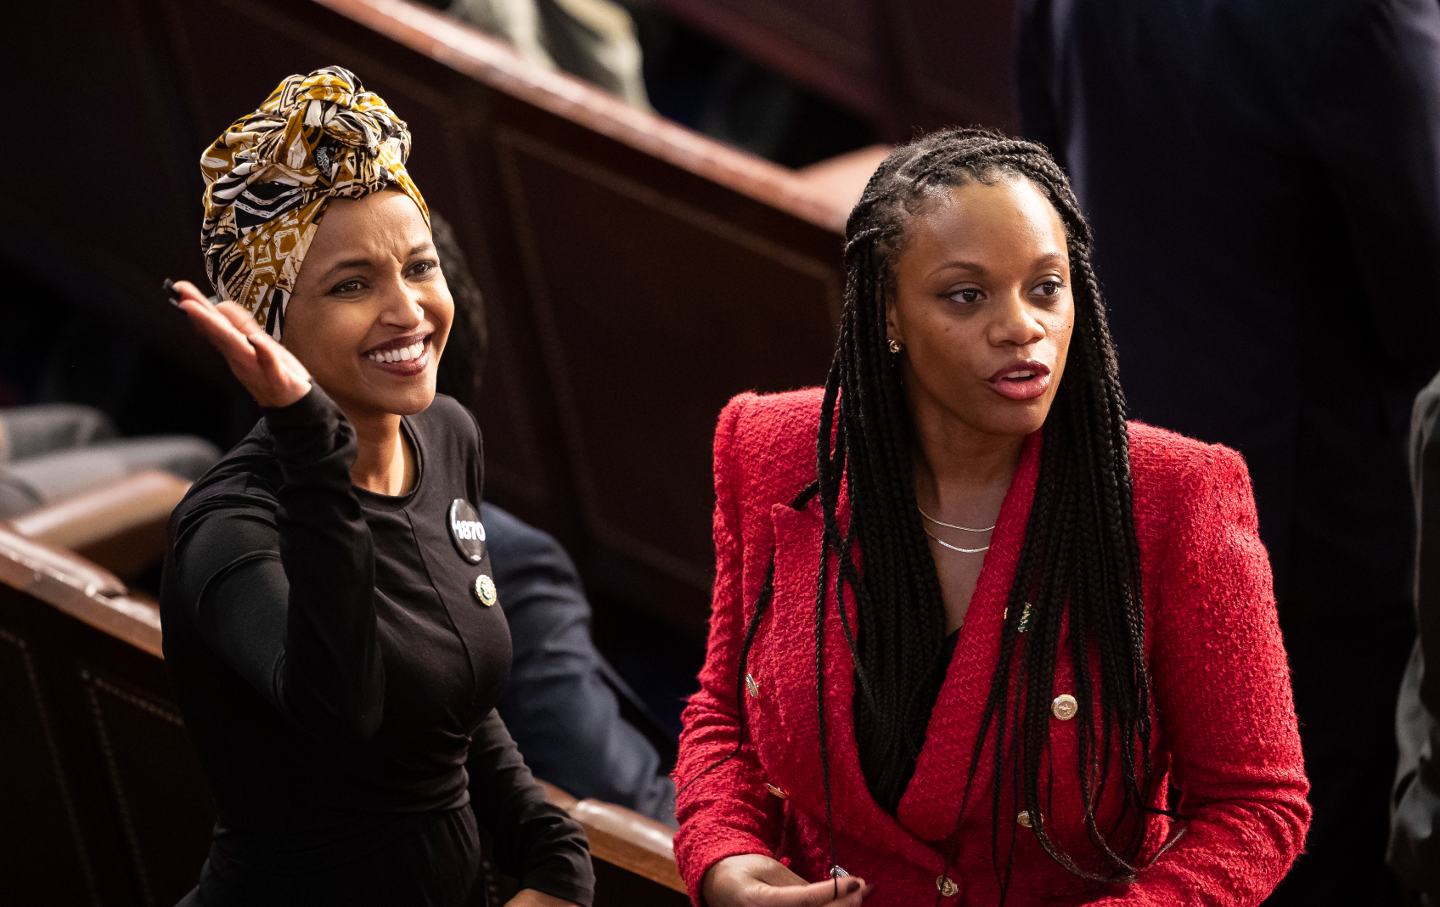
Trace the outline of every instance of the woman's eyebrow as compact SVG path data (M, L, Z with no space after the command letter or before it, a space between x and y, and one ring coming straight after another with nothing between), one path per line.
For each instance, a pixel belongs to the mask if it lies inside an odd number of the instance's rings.
M952 269L963 269L984 277L990 272L984 265L978 262L956 259L952 259L942 263L932 270L931 276ZM1067 262L1066 255L1057 251L1051 251L1042 254L1035 259L1031 267L1039 267L1047 265L1061 264Z
M971 271L981 275L987 274L988 272L984 265L977 262L966 261L962 260L948 260L936 267L931 273L936 274L949 269L963 269Z
M322 283L332 277L336 272L352 268L368 268L374 266L374 261L369 258L360 257L347 259L337 262L326 270L320 279ZM434 246L432 241L426 240L412 247L406 254L405 258L410 258L427 251L433 251Z
M337 272L352 268L367 268L372 266L372 260L367 258L351 258L336 263L327 269L321 277L320 282L324 282L331 277Z

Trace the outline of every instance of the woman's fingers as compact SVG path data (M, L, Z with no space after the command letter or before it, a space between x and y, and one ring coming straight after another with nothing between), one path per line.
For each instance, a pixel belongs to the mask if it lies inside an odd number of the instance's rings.
M264 330L247 310L235 303L227 301L219 304L216 308L260 355L262 363L269 363L275 368L286 373L289 377L309 381L309 373L293 354Z
M293 355L268 336L252 338L260 372L270 385L264 392L266 399L261 400L261 393L252 391L263 406L282 407L296 402L310 390L310 377Z
M809 884L783 864L768 855L756 854L741 854L722 859L708 870L702 879L702 892L706 903L722 907L858 907L871 890L859 878L848 877Z
M859 907L867 891L862 880L848 876L837 881L829 880L801 886L779 886L767 885L757 890L754 900L755 907Z
M226 300L214 305L214 310L224 317L242 336L248 337L257 333L264 335L264 329L255 319L251 313L235 302Z
M207 298L192 281L185 280L175 281L170 284L171 291L179 296L182 301L186 299L192 299L198 302L208 302Z
M178 307L207 341L230 363L232 370L239 368L247 359L253 360L253 349L243 335L239 333L229 321L221 315L207 302L198 302L185 297Z
M194 284L188 281L176 281L171 289L180 297L179 307L193 323L210 329L209 334L218 337L228 337L232 339L243 339L245 331L237 328L232 318L226 316L225 311L226 304L213 305ZM229 308L243 310L234 304L228 303Z
M225 309L226 307L245 312L233 303L223 303L219 306L213 305L201 295L196 287L187 281L175 282L174 288L181 298L179 308L197 329L226 360L237 377L249 388L248 374L256 365L253 347L242 327L237 327L235 320Z
M189 281L178 281L173 285L181 300L179 306L195 327L224 357L234 375L262 407L282 407L297 401L310 390L311 379L307 370L291 353L265 333L263 329L243 307L228 301L213 306Z

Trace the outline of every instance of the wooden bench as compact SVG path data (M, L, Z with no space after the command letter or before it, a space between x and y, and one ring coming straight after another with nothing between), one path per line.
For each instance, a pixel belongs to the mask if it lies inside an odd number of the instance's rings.
M116 576L74 555L0 527L0 716L4 716L4 741L0 748L0 800L5 812L0 828L0 904L169 905L193 886L209 845L215 807L176 706L161 651L160 621L154 601L129 592ZM601 886L596 905L674 907L687 903L674 863L669 828L619 806L575 798L547 785L549 796L586 826Z
M189 488L188 482L169 473L153 470L134 474L25 513L10 520L10 527L20 535L71 552L127 579L134 578L159 563L165 551L167 518Z

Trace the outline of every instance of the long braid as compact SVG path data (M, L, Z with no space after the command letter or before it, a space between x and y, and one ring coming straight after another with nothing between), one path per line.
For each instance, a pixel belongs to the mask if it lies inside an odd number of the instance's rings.
M977 128L934 133L894 152L874 174L847 222L845 295L839 337L825 387L817 446L817 491L825 525L816 597L816 677L822 748L829 742L823 707L826 608L849 586L856 599L858 639L841 607L841 622L857 675L855 723L863 773L876 801L894 811L921 745L934 703L925 699L926 679L944 652L944 606L929 544L914 509L913 440L901 377L886 350L884 311L907 221L940 188L1019 175L1037 185L1059 213L1068 243L1077 319L1068 369L1047 422L1036 493L1008 602L997 668L985 704L962 804L963 816L978 763L989 745L996 770L992 792L993 861L1004 891L1010 876L1017 827L1001 813L1003 777L1010 774L1010 799L1031 816L1033 835L1052 858L1077 876L1109 880L1133 879L1155 780L1149 756L1151 729L1149 676L1144 661L1144 615L1133 513L1124 399L1091 253L1091 234L1063 173L1041 146ZM1078 776L1087 834L1104 864L1097 872L1060 849L1047 829L1041 794L1055 674L1062 655L1073 663L1078 705ZM1122 807L1111 828L1101 830L1096 813L1118 749ZM851 525L843 533L837 516L842 481L850 499ZM822 752L822 780L830 813L830 770ZM831 864L836 864L833 826L830 830Z

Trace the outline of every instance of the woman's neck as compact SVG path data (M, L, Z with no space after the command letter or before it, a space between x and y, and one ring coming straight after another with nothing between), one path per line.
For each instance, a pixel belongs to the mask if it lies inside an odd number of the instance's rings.
M392 414L364 417L346 415L356 432L357 454L351 469L352 483L357 487L379 494L393 496L403 494L413 487L415 470L413 454L403 440L401 432L401 416Z
M983 434L944 418L928 418L915 411L916 444L913 457L916 503L929 514L942 520L969 525L992 525L1018 466L1024 437Z

